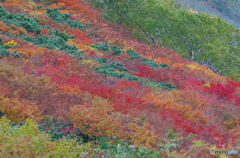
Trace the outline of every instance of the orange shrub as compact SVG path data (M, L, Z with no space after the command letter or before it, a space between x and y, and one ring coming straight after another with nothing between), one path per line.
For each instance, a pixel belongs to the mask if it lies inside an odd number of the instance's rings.
M38 108L35 104L25 100L20 100L13 98L6 98L2 95L0 93L0 112L2 112L6 118L10 120L15 123L17 123L23 121L28 118L31 118L35 120L39 120L41 117L40 112Z
M13 25L7 26L4 22L0 21L0 31L3 32L8 32L12 34L18 34L16 35L23 34L27 34L27 31L22 27L18 27L15 25Z
M92 136L116 136L118 137L121 133L122 130L120 124L120 119L115 116L114 115L112 106L108 103L108 101L97 96L94 96L91 100L89 104L81 105L77 105L72 108L71 109L72 119L74 123L75 127L80 128L83 133ZM85 101L86 97L90 99L91 95L85 97Z
M147 123L145 123L141 126L140 126L135 123L130 123L128 126L129 129L133 131L128 133L131 140L131 143L138 146L144 146L148 148L148 149L152 149L152 147L158 142L158 138L159 139L157 135L155 135L154 130L152 127L152 126Z

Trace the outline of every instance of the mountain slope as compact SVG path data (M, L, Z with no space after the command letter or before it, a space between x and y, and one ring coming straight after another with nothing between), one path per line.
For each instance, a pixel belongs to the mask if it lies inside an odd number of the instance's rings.
M228 4L224 4L224 2L219 1L217 1L217 0L213 2L206 0L175 0L175 2L180 3L184 6L195 11L201 12L205 12L210 14L214 16L218 16L226 21L230 24L236 27L240 28L240 12L237 13L237 10L240 10L240 3L236 1L232 1L233 4ZM225 6L223 8L219 8L223 5ZM226 0L225 3L228 2Z
M18 6L19 0L7 0L0 3L0 26L0 86L0 136L0 153L6 157L29 157L33 156L54 157L153 157L181 156L204 157L209 156L209 149L234 149L239 150L240 98L240 83L221 75L215 74L212 70L183 58L174 51L152 45L148 45L131 37L124 26L113 24L107 20L101 19L99 14L92 4L87 1L70 0L55 0L53 4L45 5L25 0L21 1L23 5Z

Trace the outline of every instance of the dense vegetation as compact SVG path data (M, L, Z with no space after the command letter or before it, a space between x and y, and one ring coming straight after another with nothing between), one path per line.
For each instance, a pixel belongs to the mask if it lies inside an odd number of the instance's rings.
M166 46L178 52L183 55L183 57L187 58L200 64L204 64L216 72L227 76L234 77L238 80L240 79L240 36L239 29L235 28L224 21L217 17L211 17L210 15L203 13L196 14L181 8L171 0L153 0L149 1L141 0L133 0L129 1L121 0L102 0L104 1L93 0L94 3L105 10L102 15L106 18L111 20L119 24L123 24L129 27L129 29L132 33L132 36L148 42L150 44L155 44L161 46Z
M117 2L119 7L113 11L108 6L106 15L112 12L112 18L117 24L113 24L105 19L100 19L99 10L86 0L0 0L0 155L5 158L26 157L69 157L73 158L102 157L130 158L199 157L238 157L238 155L209 155L209 149L234 150L240 150L240 82L235 80L215 73L204 65L199 65L182 57L172 50L157 46L158 42L163 44L169 41L170 45L191 58L191 54L184 53L186 43L178 44L177 41L181 36L186 37L185 42L191 43L193 36L199 41L199 45L204 45L205 31L213 31L224 38L209 37L213 42L203 48L226 50L226 55L212 51L211 56L203 51L202 54L194 54L192 61L201 61L209 58L208 62L221 68L221 64L214 57L219 58L224 66L229 66L225 72L231 76L238 77L239 71L237 63L238 37L231 43L225 42L233 38L237 30L219 19L202 14L192 14L183 10L168 10L170 6L175 6L168 2L156 5L156 1L145 1L141 9L141 18L137 20L136 15L129 11L122 1ZM195 32L193 23L190 23L190 33L185 36L186 30L179 30L179 34L167 35L165 31L170 31L167 26L162 30L164 35L155 36L154 27L167 25L174 30L172 26L177 27L173 22L168 21L168 16L187 27L178 17L174 18L169 15L179 11L187 22L191 16L197 22L198 16L205 19L209 25L209 30L202 29L202 37L200 32ZM150 45L130 37L129 28L135 37L139 37L157 45ZM162 23L157 23L153 19L161 13L167 14L162 16ZM222 23L219 29L229 29L223 33L215 29L215 23ZM122 11L128 14L133 21L128 23L128 17L123 17ZM235 64L227 63L231 58L236 56ZM162 7L166 12L160 12L158 7ZM149 13L148 6L155 14ZM146 22L152 25L141 25ZM129 7L135 4L131 1ZM176 40L170 40L172 35ZM113 7L118 7L112 2ZM120 24L128 25L128 28Z

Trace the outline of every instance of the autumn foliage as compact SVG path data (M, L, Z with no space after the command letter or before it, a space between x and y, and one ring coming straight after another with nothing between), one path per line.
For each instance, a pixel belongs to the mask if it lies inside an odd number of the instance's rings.
M33 126L37 140L43 139L47 144L41 144L42 153L37 152L37 146L21 149L33 152L25 154L21 151L9 153L4 150L4 155L16 156L18 152L21 156L59 156L58 145L74 146L74 150L80 150L83 154L87 149L89 154L81 156L101 155L104 151L94 152L90 145L77 145L72 141L59 140L51 142L46 134L40 134L35 124L37 123L42 130L51 131L58 129L59 137L84 135L90 141L99 138L106 138L110 141L125 140L136 146L142 146L148 149L156 149L158 154L163 156L176 155L193 156L192 148L202 145L197 154L201 156L206 156L210 148L238 149L240 138L239 132L240 120L240 82L214 73L213 71L183 58L174 51L141 42L128 36L127 29L123 26L112 24L101 19L95 8L87 1L70 0L56 0L51 4L40 7L34 1L26 1L18 8L15 1L6 0L0 3L3 7L1 11L11 13L13 24L9 25L0 15L0 114L1 118L0 124L5 124L4 128L12 130L5 118L15 123L24 122ZM34 19L36 25L31 26L18 21L18 13L26 13L28 18ZM55 20L45 13L47 8L60 8L56 14L59 18ZM15 139L24 146L28 146L26 142L32 143L32 135ZM7 145L5 139L0 138L0 148ZM6 139L12 137L10 143L14 143L15 136L5 135ZM68 153L71 148L67 148L65 154L69 157ZM70 123L63 127L59 126ZM36 121L31 123L30 119Z

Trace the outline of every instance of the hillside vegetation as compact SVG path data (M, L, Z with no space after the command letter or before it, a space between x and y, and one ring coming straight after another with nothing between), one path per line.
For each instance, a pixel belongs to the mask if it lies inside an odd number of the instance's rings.
M133 0L129 2L124 0L102 0L104 1L93 0L94 3L105 10L102 15L106 18L118 24L122 24L128 26L130 31L132 32L132 36L141 40L148 42L148 43L170 48L183 55L183 57L187 58L191 61L195 61L199 64L204 64L216 72L227 76L236 78L238 81L240 78L240 38L239 29L235 28L218 17L212 17L208 14L202 13L194 13L184 9L185 8L180 8L180 5L176 4L171 0L153 0L149 1L141 0Z
M209 155L210 149L219 150L240 150L240 81L217 74L213 70L225 67L221 72L239 79L238 59L239 48L237 30L220 19L210 17L205 14L195 14L182 10L170 2L160 3L153 1L143 1L142 5L137 6L141 12L137 12L134 8L130 11L131 6L139 3L132 2L127 4L117 0L116 5L110 1L98 4L105 8L106 12L94 6L89 0L0 0L0 158L32 157L50 158L68 157L72 158L103 157L129 158L202 157L238 157L238 154L221 154ZM205 65L200 65L192 61L205 62L214 68L210 69ZM201 23L202 32L195 29L194 23ZM177 49L185 58L169 48ZM150 45L135 38L149 41ZM100 17L102 12L107 19ZM155 21L157 16L161 21ZM141 15L139 19L136 12ZM163 12L157 7L162 7ZM169 10L173 6L177 8Z

